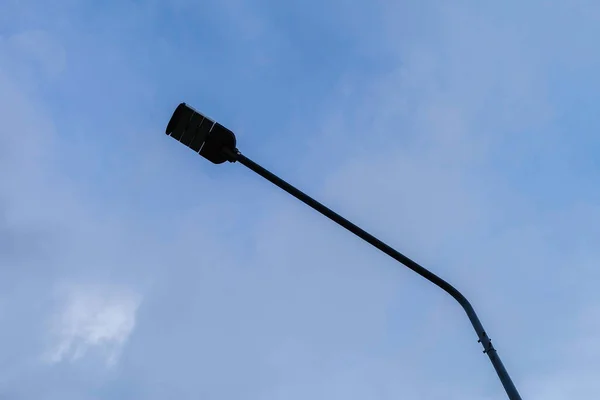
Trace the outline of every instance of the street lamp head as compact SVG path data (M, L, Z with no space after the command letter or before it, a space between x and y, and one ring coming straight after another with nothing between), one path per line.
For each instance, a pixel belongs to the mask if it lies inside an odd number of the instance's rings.
M201 114L186 104L182 102L174 112L166 128L166 134L180 142L215 164L220 164L226 161L234 162L231 155L236 153L236 138L233 132L216 122Z

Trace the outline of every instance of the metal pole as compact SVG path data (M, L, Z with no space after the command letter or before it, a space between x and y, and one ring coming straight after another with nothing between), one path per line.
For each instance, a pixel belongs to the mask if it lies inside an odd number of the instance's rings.
M362 229L288 183L246 157L236 149L231 150L225 146L222 150L230 161L240 163L277 186L320 213L383 252L442 289L453 297L462 307L466 313L483 347L483 351L489 358L510 400L522 400L517 390L491 342L472 306L466 298L452 285Z

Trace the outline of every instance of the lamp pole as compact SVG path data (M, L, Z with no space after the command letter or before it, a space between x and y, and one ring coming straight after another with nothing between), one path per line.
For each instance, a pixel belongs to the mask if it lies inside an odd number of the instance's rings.
M346 219L245 156L236 147L236 139L234 134L222 125L199 113L183 102L176 109L167 127L166 133L214 163L219 164L226 162L238 162L296 198L318 212L378 249L437 286L454 298L461 306L467 315L483 347L483 351L489 358L510 400L522 400L520 395L502 362L474 309L466 297L450 284L441 278Z

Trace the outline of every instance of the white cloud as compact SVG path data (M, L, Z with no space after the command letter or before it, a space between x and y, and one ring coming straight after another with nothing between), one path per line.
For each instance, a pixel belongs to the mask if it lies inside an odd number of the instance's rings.
M64 361L76 361L93 351L110 366L115 364L128 338L135 329L136 315L141 299L139 295L128 289L111 286L83 285L73 285L63 290L64 299L57 314L52 322L52 334L54 343L47 356L47 360L51 363L58 363Z

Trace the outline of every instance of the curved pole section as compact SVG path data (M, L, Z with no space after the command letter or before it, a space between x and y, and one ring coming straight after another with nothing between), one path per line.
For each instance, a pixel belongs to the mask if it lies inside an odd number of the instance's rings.
M317 211L383 252L442 289L453 297L462 307L466 313L483 347L484 351L488 356L510 400L522 400L510 377L491 342L472 306L466 298L452 285L362 229L288 183L243 155L236 148L233 152L228 149L223 149L231 162L237 161Z

